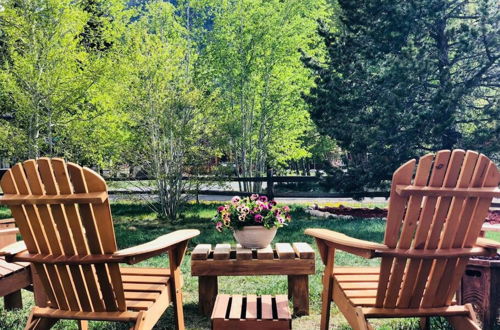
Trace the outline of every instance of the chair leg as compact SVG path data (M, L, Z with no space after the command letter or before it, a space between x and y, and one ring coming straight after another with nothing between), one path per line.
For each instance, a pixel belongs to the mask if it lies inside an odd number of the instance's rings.
M22 297L21 290L19 290L4 296L4 305L6 310L21 309L22 307Z
M171 276L171 289L176 325L176 330L185 330L183 307L182 296L182 287L181 285L182 281L180 267L181 263L187 247L187 240L178 244L173 248L169 250L169 257Z
M88 321L86 320L79 320L78 322L78 326L79 330L88 330Z
M419 321L419 326L421 330L430 330L430 321L429 317L421 317Z
M129 330L142 330L144 327L144 319L145 313L142 311L141 311L138 316L137 320L134 326Z
M329 325L331 304L332 300L333 286L333 276L332 278L334 264L335 248L329 248L325 251L326 253L325 257L326 263L323 278L322 304L321 319L320 330L328 330ZM318 245L323 243L318 242Z

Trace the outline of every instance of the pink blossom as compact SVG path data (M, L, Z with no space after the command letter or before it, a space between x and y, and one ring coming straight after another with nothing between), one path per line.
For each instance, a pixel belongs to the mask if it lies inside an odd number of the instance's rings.
M250 199L254 201L258 199L259 197L259 195L257 194L252 194L250 197Z
M267 202L268 200L269 199L265 196L260 196L259 199L261 202Z
M231 200L232 204L235 205L236 205L240 202L241 198L238 196L234 196Z
M218 223L217 221L215 228L216 226L216 231L217 229L220 233L222 231L223 223L219 221Z
M287 206L284 206L283 209L285 212L289 212L290 210L291 209Z
M219 206L217 210L218 210L219 213L225 210L226 209L225 206Z
M269 205L272 206L276 206L277 204L277 202L273 200L271 200L270 202L269 200Z
M255 221L259 223L261 223L263 218L263 216L259 214L256 214L254 218Z
M280 224L283 224L285 221L282 217L278 216L277 219Z

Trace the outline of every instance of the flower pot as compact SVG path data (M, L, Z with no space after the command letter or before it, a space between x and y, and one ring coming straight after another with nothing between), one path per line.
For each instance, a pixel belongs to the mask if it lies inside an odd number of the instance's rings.
M245 226L240 230L234 230L233 234L236 240L242 247L247 248L264 248L268 246L274 238L278 229L275 227L268 229L262 226Z

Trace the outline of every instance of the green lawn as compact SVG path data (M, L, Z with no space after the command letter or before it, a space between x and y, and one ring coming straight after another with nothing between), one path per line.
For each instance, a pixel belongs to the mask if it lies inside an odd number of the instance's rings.
M235 243L230 233L220 234L213 229L209 221L214 212L215 204L190 205L183 215L183 220L176 224L159 223L149 208L143 204L121 202L111 205L115 221L115 229L119 248L124 248L146 242L177 229L188 228L200 229L201 234L190 242L188 254L184 260L182 267L185 285L183 289L185 318L187 329L209 329L209 319L198 314L197 277L190 277L190 252L197 243ZM380 219L374 220L345 218L327 219L312 217L305 213L301 206L293 206L293 220L290 226L279 230L275 242L305 241L310 243L315 247L313 239L303 234L305 229L311 227L329 228L359 238L379 242L383 240L385 221ZM283 294L287 292L286 276L262 276L260 277L220 277L219 282L220 292L228 293ZM321 274L323 267L317 255L317 273L310 277L310 288L311 316L294 319L293 323L294 329L317 329L319 325L320 313ZM3 302L0 302L0 329L23 329L32 301L31 293L24 292L23 297L26 306L22 311L6 312L3 308ZM372 324L378 329L408 329L417 328L418 321L410 319L398 320L373 320ZM376 265L379 260L368 260L339 251L336 257L336 265ZM331 323L332 329L350 329L345 320L334 306ZM158 325L158 329L173 329L173 316L172 309L168 309ZM92 322L91 327L95 329L126 329L126 326L115 323ZM166 257L157 257L137 265L164 267L169 263ZM76 328L76 324L70 321L57 323L56 329L67 329ZM9 211L0 208L0 218L9 217ZM436 328L447 327L439 320L434 320ZM492 238L500 239L500 235L497 236Z

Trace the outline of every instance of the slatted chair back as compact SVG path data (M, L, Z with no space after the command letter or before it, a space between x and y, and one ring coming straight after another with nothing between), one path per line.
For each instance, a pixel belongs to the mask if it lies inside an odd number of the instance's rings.
M420 158L417 167L415 160L410 161L400 167L393 176L384 244L391 248L405 250L411 249L420 250L424 249L444 251L450 249L471 248L476 242L493 196L492 190L497 187L500 181L498 169L493 162L484 155L472 151L454 150L444 150L434 154L429 154ZM398 257L382 257L376 303L376 307L393 308L421 308L450 306L469 257L463 257L444 259L430 259Z
M8 205L24 240L29 253L39 255L50 261L59 256L74 256L72 262L57 264L42 261L33 263L48 297L47 306L63 310L97 312L126 311L126 305L119 267L117 263L80 264L79 260L114 253L117 248L109 204L106 183L98 174L87 168L59 159L40 158L17 164L3 175L0 185L4 193L2 203Z

